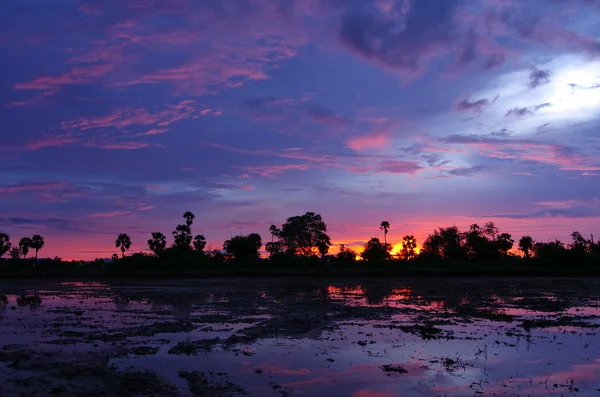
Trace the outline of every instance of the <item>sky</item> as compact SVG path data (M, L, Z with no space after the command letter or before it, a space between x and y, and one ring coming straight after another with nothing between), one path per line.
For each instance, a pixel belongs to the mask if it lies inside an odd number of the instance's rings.
M378 224L385 219L392 225L387 240L395 245L407 234L414 234L420 242L437 227L494 221L501 231L545 241L557 238L568 242L571 231L600 234L600 1L590 0L135 0L3 0L0 23L0 229L15 240L38 233L44 236L47 244L39 256L86 259L111 256L117 233L128 233L133 240L132 251L144 251L151 232L161 231L169 237L185 211L195 212L194 234L205 234L209 248L221 248L224 240L234 235L258 232L269 242L268 225L281 225L289 217L310 211L322 214L333 242L357 248L371 237L382 237Z

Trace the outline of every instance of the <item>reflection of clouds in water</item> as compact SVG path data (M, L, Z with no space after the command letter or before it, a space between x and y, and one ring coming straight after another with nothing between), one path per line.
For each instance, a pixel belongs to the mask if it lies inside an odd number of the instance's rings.
M555 391L569 392L561 384L572 377L583 394L600 379L600 361L594 355L594 335L587 335L587 328L570 324L526 330L520 325L524 319L546 318L550 314L596 317L585 322L592 323L598 319L597 302L591 298L599 288L595 280L513 280L491 279L463 280L453 279L413 279L396 282L373 280L327 282L254 280L250 283L235 281L199 285L194 281L179 281L179 288L161 288L156 281L147 287L68 284L37 290L44 303L33 317L25 307L3 313L0 334L10 336L1 342L18 344L55 340L61 332L92 332L109 336L130 327L160 329L169 333L123 340L124 346L139 345L161 346L156 355L114 358L111 362L120 368L141 367L154 370L176 382L179 369L227 372L231 381L258 395L272 392L271 381L294 393L309 395L343 395L357 397L464 395L474 393L469 384L484 379L482 392L525 395L545 392L544 378L560 386ZM199 341L220 337L211 351L189 356L168 354L169 349L181 341ZM424 327L428 324L442 331L426 341L419 332L409 333L405 329ZM258 334L258 339L249 340L227 347L225 342L231 335ZM401 366L407 373L387 377L380 366L389 364ZM517 316L501 321L496 317L485 317L494 310ZM448 356L462 363L449 372L443 362ZM194 319L169 326L182 316ZM25 330L22 334L10 334L15 326ZM58 328L47 328L62 318ZM307 326L296 327L299 322L311 322ZM187 327L185 331L178 331L179 325ZM460 306L462 315L455 313ZM17 298L11 293L9 301Z

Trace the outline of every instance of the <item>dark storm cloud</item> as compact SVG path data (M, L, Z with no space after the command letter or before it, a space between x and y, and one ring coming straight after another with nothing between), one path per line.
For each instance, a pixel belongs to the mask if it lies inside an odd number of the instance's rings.
M390 67L417 73L422 66L422 59L442 47L446 47L451 45L456 28L454 17L462 1L450 0L438 3L434 7L423 1L413 2L407 11L403 10L401 2L396 2L392 11L397 18L391 19L372 8L356 10L349 6L342 18L339 34L341 39L349 48L366 58L376 60ZM462 61L466 62L474 58L473 42L471 42L461 54ZM474 35L469 38L474 42Z

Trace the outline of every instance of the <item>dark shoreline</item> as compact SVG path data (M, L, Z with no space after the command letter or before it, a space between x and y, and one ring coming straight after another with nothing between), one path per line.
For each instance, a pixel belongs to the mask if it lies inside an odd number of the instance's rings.
M248 268L188 270L163 270L109 271L98 269L79 269L75 271L56 270L52 271L41 271L6 272L0 271L0 280L39 279L79 280L126 279L184 279L271 278L299 277L303 278L326 277L413 277L424 278L447 277L589 277L600 277L600 267L576 268L567 266L555 268L533 267L493 267L477 266L479 267L407 268L403 269L393 268L373 268L319 269L315 268L297 269L256 269Z

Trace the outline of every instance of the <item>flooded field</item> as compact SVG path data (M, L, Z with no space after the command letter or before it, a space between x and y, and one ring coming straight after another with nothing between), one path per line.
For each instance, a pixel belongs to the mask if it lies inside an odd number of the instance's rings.
M95 283L77 282L0 282L0 396L132 396L349 396L353 397L515 395L600 395L600 280L568 279L405 279L394 281L380 279L225 279Z

